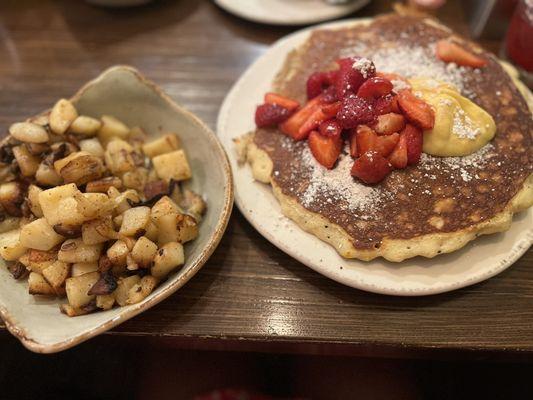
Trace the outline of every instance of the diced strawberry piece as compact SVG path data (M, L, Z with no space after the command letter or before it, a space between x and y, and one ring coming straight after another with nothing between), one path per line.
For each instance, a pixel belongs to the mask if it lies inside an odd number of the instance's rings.
M365 183L372 184L380 182L392 171L392 167L388 160L375 151L368 151L356 160L353 165L351 171L351 175L358 178Z
M321 102L321 96L318 96L307 103L300 109L293 114L293 115L280 125L281 131L291 137L295 140L302 140L306 138L309 131L301 133L299 132L301 127L317 109L319 109Z
M365 125L359 125L355 131L357 146L357 152L358 150L357 156L360 156L366 152L375 150L376 144L377 135L369 126Z
M322 105L321 108L325 115L326 115L330 118L336 117L336 116L339 111L341 107L341 103L339 100L338 102L326 104Z
M355 129L349 130L348 137L350 149L350 155L355 158L359 156L357 146L357 133Z
M321 123L335 117L339 110L341 105L339 101L336 103L328 104L319 106L308 118L300 128L298 134L300 136L304 136L309 132L318 128Z
M361 97L367 100L377 99L388 94L392 91L393 87L392 83L388 80L384 78L380 77L372 77L364 82L360 87L357 92L357 96Z
M333 86L333 85L324 90L322 94L324 104L325 103L333 103L338 101L340 99L338 99L335 86Z
M400 133L395 133L385 136L377 136L375 144L375 150L384 157L389 156L396 146L399 141L400 137Z
M319 127L319 131L321 135L328 137L336 136L340 136L342 132L342 128L338 122L336 120L330 119L330 120L322 122Z
M459 45L448 40L444 39L437 42L436 50L436 54L439 59L447 63L452 62L462 66L466 66L474 68L481 68L487 64L487 60L484 59L470 52Z
M320 164L329 169L332 169L341 153L343 145L342 137L340 135L336 136L328 137L322 135L317 131L313 131L309 133L308 144L312 154Z
M409 81L399 74L393 73L376 72L376 76L384 78L390 81L394 85L392 86L397 85L397 82L401 82L402 88L403 89L410 89L411 87Z
M372 127L378 134L383 135L389 135L395 132L400 132L405 126L405 119L402 114L391 113L379 115L376 122Z
M434 110L424 101L415 96L410 90L402 90L398 95L398 105L404 115L410 122L424 130L428 130L433 128L435 120Z
M401 113L400 106L399 108L398 101L398 96L393 96L390 103L391 111L392 112L399 114Z
M264 99L265 103L270 104L278 105L283 107L289 110L289 111L293 111L299 107L300 106L299 102L298 102L294 100L274 93L266 93Z
M407 149L406 138L404 135L400 135L398 143L388 158L391 164L397 169L402 169L406 167L408 162Z
M365 80L375 75L375 68L372 62L358 57L351 57L337 60L339 67L338 75L335 80L335 86L338 98L342 99L352 94L356 93ZM360 68L358 68L359 63L365 65L364 71ZM361 63L361 60L369 61L366 63Z
M393 97L390 93L388 95L375 99L374 103L373 103L375 114L378 115L386 114L392 112L392 105Z
M258 127L272 127L276 126L286 120L290 116L291 112L287 109L281 106L273 104L262 104L256 108L255 117L255 122Z
M423 142L423 132L418 128L410 124L407 124L400 134L401 136L405 136L406 145L407 149L407 165L413 165L418 163L422 152Z
M307 96L309 100L319 95L328 88L334 84L338 71L328 71L326 72L317 72L310 75L307 81Z
M343 128L348 129L353 128L360 124L369 123L375 119L373 105L365 100L354 95L344 98L342 101L341 107L337 115L337 119Z

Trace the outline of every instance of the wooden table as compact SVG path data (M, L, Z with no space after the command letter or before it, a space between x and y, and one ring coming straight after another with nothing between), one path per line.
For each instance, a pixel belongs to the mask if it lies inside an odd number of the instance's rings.
M533 254L531 250L511 268L493 279L455 292L423 298L399 298L370 294L343 286L320 275L284 254L259 235L235 209L224 239L210 261L183 289L161 304L112 331L109 335L159 337L156 341L184 347L296 352L353 354L371 356L431 356L465 350L483 357L490 353L533 356ZM267 27L243 21L224 12L207 0L159 1L148 7L124 10L108 10L90 7L81 1L62 0L7 1L0 4L0 125L6 130L9 124L47 108L58 98L69 96L83 83L113 64L132 64L162 86L164 90L214 128L219 107L234 81L269 45L296 28ZM459 2L451 2L442 12L442 19L460 31L465 31ZM358 15L365 16L391 9L387 1L375 1ZM498 49L498 42L485 42L493 51Z

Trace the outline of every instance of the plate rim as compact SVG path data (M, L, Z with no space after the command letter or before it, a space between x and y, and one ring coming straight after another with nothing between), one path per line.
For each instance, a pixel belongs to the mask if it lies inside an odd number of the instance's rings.
M234 199L234 187L233 174L228 156L218 137L211 128L198 117L175 101L158 86L135 68L128 65L114 65L104 70L95 78L85 83L70 99L74 101L80 98L85 91L108 75L116 72L125 71L131 74L142 84L158 95L162 99L176 112L185 116L207 133L222 162L221 168L225 177L224 200L219 220L213 228L209 239L204 246L197 258L189 267L184 275L164 288L159 292L137 304L130 306L114 318L92 329L81 332L67 339L48 344L42 343L37 339L30 337L23 328L19 327L14 317L4 305L0 305L0 316L4 322L6 329L13 335L29 350L36 353L54 353L68 349L111 329L158 304L174 293L189 281L207 261L218 246L227 228L233 207Z
M337 275L334 268L323 268L315 265L301 254L292 250L289 245L276 239L275 235L257 221L254 214L248 211L240 196L240 188L235 187L235 204L246 219L262 236L275 246L291 257L317 272L341 284L357 289L377 294L407 297L434 295L448 292L472 285L486 280L504 271L516 262L533 244L533 227L523 232L524 237L519 240L505 253L507 257L496 267L490 268L474 275L470 279L452 282L443 286L421 288L416 291L389 287L378 287L366 285L360 281L355 284L353 279ZM327 28L333 29L342 28L364 23L373 20L372 16L367 18L354 18L324 23L301 29L283 37L276 41L244 71L231 88L222 103L217 119L217 133L230 158L234 161L234 150L226 147L226 141L223 134L233 99L244 82L257 66L269 59L270 54L279 47L290 41L305 40L305 35L315 30ZM526 214L526 218L533 218L533 207L519 213L515 213L513 217L519 214ZM369 264L374 261L367 262L355 259L344 259L339 255L344 262L350 261ZM291 226L308 234L313 235L304 231L293 221L289 219ZM273 196L271 184L267 186L269 193L279 205L278 200ZM315 236L315 240L325 243ZM480 239L475 239L466 245L470 244ZM428 260L438 260L438 256ZM279 214L285 217L281 210ZM260 185L259 181L253 183ZM235 175L240 174L236 170ZM295 43L296 46L302 43Z

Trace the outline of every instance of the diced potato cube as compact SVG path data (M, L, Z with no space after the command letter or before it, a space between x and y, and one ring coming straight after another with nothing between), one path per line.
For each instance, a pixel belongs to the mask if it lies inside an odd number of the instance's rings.
M134 170L136 166L133 156L134 150L130 144L123 140L118 139L114 139L107 144L106 150L104 156L106 166L113 174L120 174L129 171Z
M4 220L0 222L0 233L3 233L19 228L21 219L17 217L5 217L5 219Z
M71 225L75 225L72 221L76 222L85 219L77 210L77 204L73 197L78 193L80 193L75 184L72 183L45 190L39 193L38 199L44 216L50 225L54 225L64 223ZM67 200L64 205L59 207L63 200ZM68 215L64 214L65 212L74 214Z
M79 146L81 151L84 152L91 154L97 157L102 158L104 157L104 150L98 139L94 138L89 139L83 140L79 142Z
M56 172L54 168L44 162L41 162L35 174L36 181L41 185L50 187L60 185L64 182L60 175Z
M142 278L140 282L131 287L128 293L128 298L126 302L128 304L134 304L138 303L143 300L154 290L158 283L158 279L153 276L147 275Z
M56 170L66 183L74 183L77 185L83 185L91 181L101 178L105 170L101 159L95 155L82 151L71 154L64 158L54 162L54 169Z
M123 214L123 219L119 233L122 235L136 237L136 236L144 234L148 225L150 222L150 215L151 211L149 207L142 206L128 209Z
M21 206L24 201L24 191L21 183L17 182L8 182L0 184L0 203L1 205L9 215L16 216L22 216Z
M154 263L151 269L151 274L155 277L160 279L166 277L171 271L175 269L179 266L183 265L184 261L184 251L183 246L179 243L175 242L171 242L164 245L159 249L154 259Z
M90 245L94 244L103 243L111 239L117 239L118 237L117 233L114 231L114 227L111 215L106 215L106 216L86 222L82 226L82 239L84 243Z
M101 244L88 245L83 243L82 238L76 239L69 239L64 242L61 247L58 253L58 260L70 263L87 262L95 262L99 260L101 254L102 248Z
M158 230L156 225L152 222L150 222L146 229L145 237L154 242L156 242L158 238Z
M181 209L167 196L164 196L156 202L152 208L151 213L151 218L155 221L166 215L170 213L181 213Z
M70 265L66 263L60 261L56 261L50 265L50 266L43 270L42 274L46 280L54 289L58 289L62 286L69 275L70 271Z
M55 291L52 287L44 278L41 274L34 272L30 272L28 279L28 284L29 294L36 295L56 295Z
M198 225L195 219L189 215L185 214L181 214L177 216L178 237L178 241L182 244L197 238L199 232Z
M110 188L113 187L117 189L121 189L123 185L121 179L117 177L113 176L111 177L107 177L91 182L86 185L86 192L91 193L107 193Z
M181 147L179 138L173 133L168 133L159 138L149 142L142 146L143 153L151 158L180 149Z
M108 310L112 308L115 302L115 298L114 293L113 294L103 295L97 295L96 298L96 306L101 309L104 310Z
M12 148L13 153L16 161L19 167L21 174L26 177L33 177L36 173L39 167L40 161L38 157L31 154L25 146L21 145Z
M9 132L12 137L22 142L38 144L45 143L48 141L48 134L45 128L37 124L30 122L18 122L11 125L9 129Z
M137 275L133 275L128 277L119 279L117 288L114 293L115 299L117 303L121 306L126 306L129 295L129 291L132 287L140 282L141 278Z
M126 188L134 189L139 192L142 192L147 182L148 176L148 169L141 167L139 167L131 171L125 172L122 176L122 182Z
M74 197L77 204L77 211L87 220L102 217L111 212L114 206L114 204L105 193L77 193Z
M128 127L122 122L116 118L112 116L105 115L101 117L102 125L98 131L97 135L102 144L105 145L114 138L125 139L128 137L130 131Z
M108 248L106 254L109 259L114 266L122 267L126 266L127 260L127 256L130 251L126 243L122 240L117 240L112 246Z
M155 222L158 232L157 244L160 246L170 242L178 242L180 237L177 224L177 220L180 214L176 213L169 213L158 218Z
M185 180L192 177L191 170L184 151L182 149L157 156L152 159L153 164L159 178L169 181L172 179L179 181Z
M39 195L43 190L37 186L32 184L33 185L29 185L27 199L28 197L28 205L32 213L38 218L43 217L43 212L40 205L39 200Z
M101 275L97 272L90 273L66 279L66 292L69 303L72 307L78 308L88 304L90 302L97 296L87 294L94 284L99 280L100 276Z
M19 258L19 262L20 262L26 266L28 270L42 274L44 270L52 264L57 260L57 252L54 250L48 251L44 251L32 249L29 249L24 255Z
M113 200L115 207L115 212L118 214L122 214L127 210L131 208L130 202L136 203L140 201L140 197L136 191L132 189L128 189L117 196Z
M23 246L20 240L20 229L17 229L0 234L0 255L4 260L11 261L15 261L19 259L26 251L27 247Z
M101 128L102 124L99 120L88 116L80 115L73 121L69 128L69 132L76 134L87 136L92 136L96 135L97 131Z
M144 236L143 236L138 239L133 248L131 254L133 258L140 268L146 268L150 267L155 256L157 252L157 245L153 242Z
M182 206L186 209L188 213L193 214L198 219L205 213L206 209L206 204L202 197L196 193L186 188L183 193L183 198L180 204Z
M49 123L51 130L55 133L60 135L64 134L72 123L78 116L77 111L70 101L65 99L60 99L53 107L50 113L49 118Z
M78 276L97 271L99 270L99 267L98 262L89 262L87 263L76 263L72 264L71 271L71 275L74 277Z
M45 218L40 218L25 225L21 228L20 237L20 241L22 245L28 248L40 250L49 250L64 241L64 237L56 233Z

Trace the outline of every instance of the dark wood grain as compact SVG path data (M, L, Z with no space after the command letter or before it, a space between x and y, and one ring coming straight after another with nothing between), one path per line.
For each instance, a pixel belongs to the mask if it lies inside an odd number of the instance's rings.
M266 241L235 211L224 239L210 261L183 289L161 304L110 332L117 335L163 337L180 346L200 348L225 346L238 349L319 352L357 353L370 356L388 354L403 356L454 350L533 354L533 254L531 250L511 268L493 279L455 292L425 298L396 298L366 293L337 284L290 258ZM47 108L59 97L71 95L83 83L112 64L131 64L138 68L174 98L198 115L213 128L221 102L233 83L253 60L278 38L293 31L293 28L267 27L246 22L231 16L207 1L159 1L148 7L125 10L108 10L90 7L81 1L36 1L3 1L0 6L0 125L5 130L9 124ZM450 2L442 14L443 20L460 31L465 32L458 2ZM358 15L369 15L390 9L387 1L375 1ZM486 46L497 52L500 43L484 42Z

